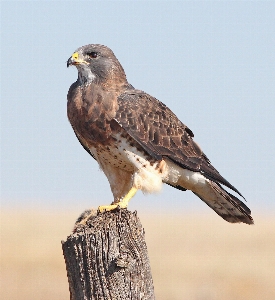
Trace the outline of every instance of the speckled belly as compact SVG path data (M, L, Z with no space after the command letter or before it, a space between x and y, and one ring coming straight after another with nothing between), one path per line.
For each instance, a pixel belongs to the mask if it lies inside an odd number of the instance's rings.
M94 155L101 166L101 162L103 163L107 163L117 168L123 169L126 171L132 172L134 171L134 167L129 160L123 149L121 153L120 149L116 146L100 146L96 148L90 148L90 150Z
M155 169L158 162L140 148L141 147L131 140L124 137L120 134L118 134L113 137L115 142L108 145L99 145L95 148L93 147L89 150L94 154L100 164L102 162L108 163L118 168L131 172L138 170L142 168L149 169L154 167Z
M110 167L106 168L106 164L115 168L119 168L131 173L133 175L132 180L134 187L141 190L146 193L159 192L162 186L162 182L168 182L173 172L170 175L169 169L166 164L165 160L157 160L153 158L148 154L134 141L129 138L125 138L120 134L115 135L115 143L111 143L107 146L99 145L95 148L90 148L90 150L96 158L101 167L107 176L110 177ZM113 169L111 172L114 174L117 172Z

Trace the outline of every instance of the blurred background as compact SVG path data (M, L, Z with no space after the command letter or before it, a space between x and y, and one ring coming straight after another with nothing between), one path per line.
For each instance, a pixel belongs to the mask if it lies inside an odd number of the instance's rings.
M255 226L227 224L190 192L181 192L166 186L159 195L145 195L138 193L129 205L129 210L137 210L145 230L157 299L275 299L275 203L274 199L275 105L275 2L271 1L1 1L1 279L0 297L4 299L70 299L60 241L70 234L75 220L84 209L110 203L112 198L107 180L96 163L82 148L75 137L66 116L66 97L69 86L78 78L76 68L66 68L66 61L78 47L91 43L104 44L112 49L124 68L129 82L135 87L145 91L165 103L194 132L196 140L221 174L245 196L255 221Z

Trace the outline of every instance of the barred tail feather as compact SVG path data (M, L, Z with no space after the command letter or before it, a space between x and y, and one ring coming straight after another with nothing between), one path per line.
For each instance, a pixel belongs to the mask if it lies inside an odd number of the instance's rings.
M207 184L208 186L208 192L206 193L198 192L192 192L196 195L202 200L210 207L219 215L225 220L231 223L240 223L242 222L248 224L254 224L253 218L251 216L251 212L249 208L240 200L236 197L225 190L219 184L209 180Z

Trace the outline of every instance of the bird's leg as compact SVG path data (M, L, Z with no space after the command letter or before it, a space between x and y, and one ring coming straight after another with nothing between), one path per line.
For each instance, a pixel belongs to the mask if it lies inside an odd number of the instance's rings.
M115 209L119 206L121 208L127 208L129 202L132 197L136 194L137 190L135 187L132 187L128 193L124 196L122 200L114 204L103 206L99 206L98 210L101 212L114 210Z
M132 197L134 197L135 193L136 195L137 189L133 187L130 190L122 200L123 201L121 201L117 204L122 208L127 208L128 204Z

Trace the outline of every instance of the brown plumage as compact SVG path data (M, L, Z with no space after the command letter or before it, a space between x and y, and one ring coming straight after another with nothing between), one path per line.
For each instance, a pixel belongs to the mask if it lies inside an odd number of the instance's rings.
M228 187L240 195L239 191L220 175L200 148L194 141L192 131L178 119L174 113L160 101L142 91L134 89L127 81L123 68L111 50L104 45L88 45L79 48L67 62L67 66L74 65L78 68L78 79L70 88L68 94L68 117L78 139L87 152L95 158L104 172L108 179L114 196L113 207L106 206L105 209L114 209L118 204L126 206L133 193L133 189L139 189L145 192L154 192L160 190L162 182L166 183L180 190L188 189L192 191L223 218L231 223L242 222L249 224L253 223L249 208L236 197L225 190L221 185Z

